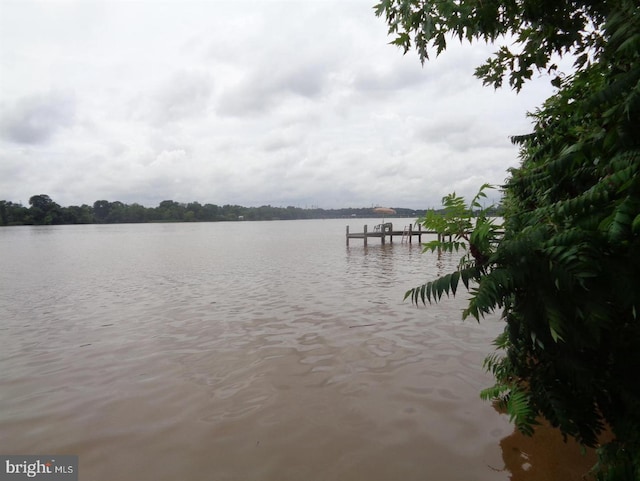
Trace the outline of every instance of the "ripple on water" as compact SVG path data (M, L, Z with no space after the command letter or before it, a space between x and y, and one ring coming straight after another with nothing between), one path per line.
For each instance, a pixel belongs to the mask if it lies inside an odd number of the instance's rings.
M107 226L67 226L63 228L1 230L3 249L0 338L0 453L78 453L83 477L97 481L123 479L146 481L214 479L218 481L381 480L530 480L521 473L524 459L535 473L542 454L503 458L516 442L506 419L478 399L478 391L491 382L480 366L501 326L495 320L460 322L461 298L419 310L401 300L406 289L451 268L458 261L452 256L422 256L418 245L344 246L343 221Z

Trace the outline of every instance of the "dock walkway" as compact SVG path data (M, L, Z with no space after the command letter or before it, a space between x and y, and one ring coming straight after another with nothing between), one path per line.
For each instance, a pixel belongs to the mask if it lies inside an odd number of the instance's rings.
M367 246L369 238L380 238L382 244L386 244L386 239L389 238L389 242L393 242L393 237L401 237L401 242L407 241L411 243L414 236L418 236L418 242L422 242L422 234L435 234L438 232L423 230L421 225L419 223L416 230L412 224L408 225L402 230L393 230L393 223L385 223L374 226L374 231L368 231L368 226L364 225L363 232L355 233L351 233L349 226L346 226L346 244L348 247L350 239L364 239L364 245Z

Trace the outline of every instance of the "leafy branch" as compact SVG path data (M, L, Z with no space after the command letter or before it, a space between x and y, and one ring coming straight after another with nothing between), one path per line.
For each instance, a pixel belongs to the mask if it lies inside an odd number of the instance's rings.
M481 202L486 197L486 190L494 188L489 184L483 184L468 206L464 198L452 193L442 198L443 212L428 210L423 218L417 220L425 229L437 232L437 239L423 244L423 252L452 252L465 251L455 272L408 290L405 294L405 299L410 298L414 304L439 301L444 294L455 296L460 280L469 291L471 281L478 281L482 275L487 273L490 266L490 259L499 237L499 225L495 223L495 218L489 217L487 213L493 210L494 206L484 207ZM484 306L469 312L479 319L477 313L484 310Z

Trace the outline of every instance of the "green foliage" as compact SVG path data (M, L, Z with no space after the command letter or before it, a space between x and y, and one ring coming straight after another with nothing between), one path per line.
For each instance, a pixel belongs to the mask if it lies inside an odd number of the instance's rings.
M97 200L91 205L62 207L57 204L47 195L42 194L30 197L31 208L0 199L0 226L42 224L140 223L151 222L207 222L247 220L282 220L344 218L380 218L371 208L343 208L339 209L301 208L292 206L276 207L265 205L258 207L248 207L226 204L222 206L208 203L203 205L198 202L182 203L171 200L164 200L156 207L145 207L137 203L127 204L119 201ZM397 215L401 217L414 217L425 212L396 207Z
M393 39L391 43L403 49L405 53L414 47L423 63L434 53L438 55L446 49L448 41L454 39L471 42L477 40L492 42L506 38L509 44L502 46L481 66L477 68L476 75L495 87L500 87L506 74L512 87L519 90L526 81L532 78L534 70L555 71L554 56L569 54L574 55L576 68L581 68L598 59L605 44L605 33L601 27L603 20L617 11L617 3L593 0L514 0L503 2L480 0L442 0L434 1L412 0L381 0L374 8L375 14L385 18ZM630 50L637 46L637 40L621 34L620 50ZM561 80L559 76L552 81L557 85Z
M438 51L443 47L444 32L470 39L515 33L522 49L516 55L502 49L479 73L486 81L499 85L498 76L511 71L511 84L518 89L531 66L546 66L548 53L578 53L576 73L554 82L559 90L531 115L535 123L533 133L512 138L520 148L521 165L510 170L504 189L504 234L497 242L477 224L468 236L459 238L481 252L475 263L464 262L455 272L408 292L413 302L439 301L444 293L456 293L451 285L466 276L472 299L462 315L478 317L501 308L506 330L496 341L497 351L486 358L485 366L494 376L497 384L483 391L482 397L500 402L520 430L530 434L539 416L585 445L599 447L599 463L593 470L598 480L640 480L640 383L636 382L640 365L640 198L640 9L634 0L580 2L531 0L503 3L462 0L426 3L399 0L380 2L378 13L386 13L392 32L416 34L414 40L404 35L398 43L408 49L414 42L423 58L427 58L425 39L433 41ZM449 219L429 219L434 226L468 225L469 214L461 211L457 198ZM531 62L535 44L540 47L540 61ZM437 30L416 31L429 20ZM601 445L605 430L613 440Z
M60 206L54 202L47 194L33 195L29 200L30 208L30 216L35 224L46 224L44 225L58 224L62 222L62 218Z
M19 204L2 200L0 203L0 226L21 225L26 220L28 224L33 222L30 216L29 209Z
M439 301L444 293L455 295L460 280L468 290L471 281L479 279L481 275L486 274L485 267L497 242L499 225L495 224L495 219L487 215L495 206L483 207L480 201L486 198L486 190L493 187L485 183L467 207L464 199L453 193L442 198L443 211L428 210L423 218L417 221L428 230L437 232L438 239L424 244L423 252L436 250L447 252L466 250L465 255L461 258L458 271L405 292L405 299L410 297L413 303ZM479 319L479 313L468 311L465 315L471 314Z

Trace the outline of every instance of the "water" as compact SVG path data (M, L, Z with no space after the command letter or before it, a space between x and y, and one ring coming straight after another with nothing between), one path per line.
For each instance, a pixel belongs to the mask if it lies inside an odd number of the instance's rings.
M81 479L96 481L133 480L137 481L212 480L220 481L421 480L486 480L579 479L589 463L547 429L536 443L516 435L507 418L479 399L478 391L492 382L480 366L502 326L496 317L480 323L459 320L465 295L421 310L401 300L405 290L448 271L457 263L456 257L422 254L419 244L378 244L374 238L366 249L356 238L346 248L344 234L347 221L355 233L365 221L318 220L226 223L17 227L0 229L0 454L79 454ZM398 229L409 221L396 219Z

